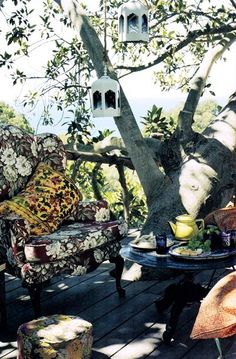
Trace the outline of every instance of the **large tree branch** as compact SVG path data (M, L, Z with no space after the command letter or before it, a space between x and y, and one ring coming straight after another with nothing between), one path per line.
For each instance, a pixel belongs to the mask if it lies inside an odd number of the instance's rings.
M106 163L112 165L123 165L131 169L135 169L129 157L116 155L114 151L120 151L127 152L126 148L121 138L112 137L109 141L101 141L92 145L88 145L78 144L77 149L73 149L70 145L66 145L67 155L68 160L77 160L78 158L83 161ZM161 161L160 156L163 142L157 139L149 138L144 138L147 145L151 151L154 159L158 165ZM114 153L107 154L107 152L112 152Z
M234 8L236 9L236 2L234 0L230 0L231 3Z
M144 227L145 233L149 233L154 228L159 229L160 227L164 231L168 230L167 222L182 213L189 213L195 218L203 217L215 208L220 208L226 205L231 198L235 185L236 161L235 149L236 147L236 91L231 97L229 102L215 121L211 123L199 138L189 156L182 162L177 170L172 173L170 183L166 182L164 190L160 191L160 188L154 188L158 200L154 201L149 209L149 217Z
M130 196L126 181L124 167L123 165L116 165L119 176L119 181L122 189L122 193L124 208L124 218L129 224L130 218L130 213L129 209L130 205Z
M121 90L122 116L114 118L115 122L124 141L126 147L131 157L132 162L136 170L148 201L152 195L153 182L158 186L162 184L164 179L164 175L158 168L143 138L132 111L122 88ZM104 50L96 32L89 22L79 4L76 0L61 0L60 5L70 19L74 27L79 33L87 50L98 76L103 75L104 65L101 60L103 58ZM110 62L108 62L108 73L113 79L118 79Z
M193 117L197 107L201 95L206 84L206 82L213 65L223 54L236 40L236 38L233 34L228 36L230 37L222 43L222 42L212 49L211 49L206 53L197 73L196 74L192 82L190 91L189 92L184 106L182 111L180 112L178 126L178 130L181 134L181 138L183 142L190 141L193 133L192 129Z
M92 162L105 164L114 165L122 165L127 167L131 169L135 169L129 157L119 157L115 155L104 155L86 152L72 150L68 150L66 151L67 159L70 160L77 161L78 159L81 161Z
M236 30L236 24L232 25L225 25L220 27L216 29L212 29L211 31L207 30L199 30L193 31L188 33L188 35L184 40L179 42L177 45L173 45L169 46L167 50L162 54L155 59L155 60L148 62L143 65L137 66L124 66L120 65L115 69L124 70L129 70L130 73L137 72L150 68L161 63L168 57L173 55L173 53L176 53L184 48L191 43L197 39L207 35L213 35L226 33L233 32Z
M179 16L180 14L179 12L173 12L166 14L159 18L152 19L151 25L150 28L151 31L149 32L155 31L155 28L162 26L161 25L166 23L166 21L170 21L171 18L173 23L173 21L175 21L174 17ZM207 18L205 19L209 19L212 21L217 21L221 24L223 23L208 13L203 11L198 11L200 10L194 11L192 8L191 10L191 15L196 17L199 16ZM184 17L184 16L188 17L189 13L189 9L185 9L188 11L183 11L181 10L181 15Z
M235 119L236 115L236 93L232 94L227 105L225 106L215 120L204 130L203 134L205 137L217 139L221 143L233 153L236 149L235 137L236 131L236 123Z
M73 149L82 152L88 152L98 154L102 154L113 151L119 151L128 152L123 140L120 138L112 136L109 136L104 139L96 143L86 145L78 143L76 146L66 145L67 149L69 150ZM162 141L159 140L155 138L144 138L144 140L152 153L152 155L156 162L159 158L161 151Z
M212 49L211 49L206 53L197 73L196 74L192 82L191 88L186 100L183 111L190 111L194 114L198 104L201 95L206 83L208 77L213 65L223 54L236 40L236 35L229 35L228 39L220 43Z

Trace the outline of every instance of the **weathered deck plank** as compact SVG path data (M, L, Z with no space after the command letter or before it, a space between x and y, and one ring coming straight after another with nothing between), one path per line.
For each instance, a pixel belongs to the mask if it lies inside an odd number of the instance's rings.
M163 281L153 280L143 280L133 281L124 275L123 285L126 290L126 298L119 298L116 292L114 279L108 274L113 265L108 262L103 264L95 271L84 276L75 278L69 277L54 279L47 288L42 291L42 306L44 314L61 313L78 315L94 324L94 339L92 359L104 359L108 358L119 359L132 359L153 358L178 359L183 358L188 359L216 359L218 355L214 340L204 340L196 341L190 339L190 334L198 309L199 305L195 304L185 308L180 318L177 330L173 341L167 346L162 341L162 335L169 317L169 310L165 313L156 313L154 302L164 291L170 283L178 281L179 277ZM7 294L8 328L0 335L0 359L11 359L16 358L16 330L21 323L31 320L33 316L32 310L27 291L21 287L19 280L7 276L6 285ZM222 346L226 354L226 359L234 359L236 351L235 337L222 340ZM205 270L196 276L196 281L206 284L209 278L210 272ZM215 281L227 274L228 270L218 270L214 280Z

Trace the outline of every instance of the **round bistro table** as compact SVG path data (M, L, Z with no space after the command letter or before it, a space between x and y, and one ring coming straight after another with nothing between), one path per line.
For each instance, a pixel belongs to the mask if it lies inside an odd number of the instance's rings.
M171 306L170 318L166 326L166 330L163 334L163 338L164 342L169 343L171 340L176 329L179 317L184 307L189 303L199 301L204 298L209 291L210 285L217 269L231 268L235 270L234 266L236 265L236 248L232 249L227 257L201 260L191 259L186 260L174 257L169 254L160 255L154 251L150 251L133 248L129 245L125 245L121 249L120 253L123 258L141 265L145 267L164 270L167 269L173 269L180 272L180 274L184 274L184 278L176 284L172 284L166 289L162 299L155 301L156 308L160 313ZM203 270L213 270L206 288L198 284L194 283L194 274Z

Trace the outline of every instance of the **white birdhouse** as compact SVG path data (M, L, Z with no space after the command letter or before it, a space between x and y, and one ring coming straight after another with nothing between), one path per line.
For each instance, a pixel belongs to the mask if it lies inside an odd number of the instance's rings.
M92 109L93 117L111 117L120 116L121 111L120 110L120 87L119 83L111 78L105 74L105 75L100 78L94 82L91 86L92 105Z
M119 41L124 42L148 42L149 38L148 29L148 9L142 4L137 0L130 0L119 7L118 12L118 21Z

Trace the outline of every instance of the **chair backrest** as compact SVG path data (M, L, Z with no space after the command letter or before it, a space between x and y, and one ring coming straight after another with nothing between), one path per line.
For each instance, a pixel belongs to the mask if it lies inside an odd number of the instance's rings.
M40 162L45 162L50 165L55 169L62 172L65 168L66 162L66 152L63 143L56 135L48 133L34 136L19 128L11 125L1 124L0 127L0 201L11 198L21 190L22 190Z
M236 271L233 271L222 278L214 285L202 302L192 330L191 337L193 339L224 338L236 334Z
M50 133L44 133L38 135L34 137L35 140L37 145L38 155L38 162L42 162L46 163L56 170L62 172L64 172L66 165L66 152L65 147L62 141L57 135Z

